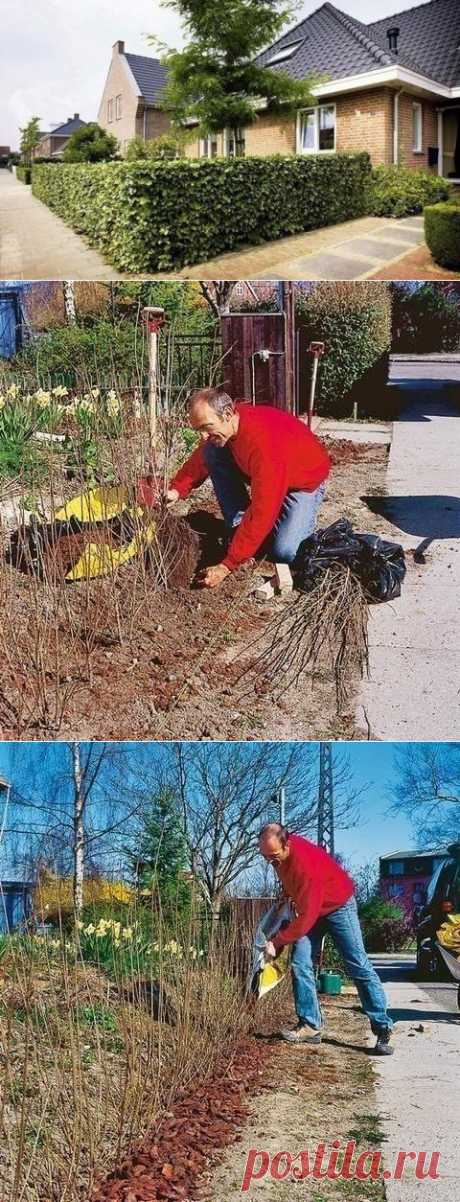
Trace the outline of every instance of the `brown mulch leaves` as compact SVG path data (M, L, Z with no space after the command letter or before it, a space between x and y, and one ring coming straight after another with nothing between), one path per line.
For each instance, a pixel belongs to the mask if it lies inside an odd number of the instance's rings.
M122 1160L117 1170L108 1177L97 1182L90 1202L160 1202L168 1200L197 1198L201 1196L200 1178L213 1155L239 1140L239 1134L250 1112L246 1100L247 1094L262 1086L262 1077L270 1052L269 1046L260 1044L247 1036L238 1041L230 1067L227 1056L223 1056L215 1063L212 1076L191 1089L180 1090L171 1110L164 1116L160 1124L145 1137L143 1141Z

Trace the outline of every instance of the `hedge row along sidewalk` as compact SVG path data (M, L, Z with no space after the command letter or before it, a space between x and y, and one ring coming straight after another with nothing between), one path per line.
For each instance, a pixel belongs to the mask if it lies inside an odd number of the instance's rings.
M84 165L39 165L32 172L32 188L35 195L102 252L117 269L133 272L151 273L183 268L246 244L255 244L337 223L365 215L372 167L368 153L329 156L273 156L261 158L202 160L179 160L175 162L124 162Z

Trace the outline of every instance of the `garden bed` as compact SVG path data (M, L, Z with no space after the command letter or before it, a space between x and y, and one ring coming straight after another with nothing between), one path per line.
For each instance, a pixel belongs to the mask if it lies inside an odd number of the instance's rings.
M67 738L155 739L188 738L209 739L358 737L354 724L354 695L360 680L353 681L347 711L337 715L334 679L327 664L313 683L306 677L301 687L257 693L241 672L255 660L254 641L265 634L273 618L291 602L283 597L263 606L250 595L260 568L247 566L229 578L219 590L199 591L188 586L163 591L138 560L121 569L116 578L50 588L2 561L0 569L0 590L4 619L2 637L3 676L0 697L0 720L3 738L42 738L49 734ZM386 523L368 510L363 496L383 492L387 459L387 447L363 444L334 469L319 519L322 527L345 515L359 529L385 531ZM190 505L183 503L179 509L195 514L216 515L216 506L207 485Z

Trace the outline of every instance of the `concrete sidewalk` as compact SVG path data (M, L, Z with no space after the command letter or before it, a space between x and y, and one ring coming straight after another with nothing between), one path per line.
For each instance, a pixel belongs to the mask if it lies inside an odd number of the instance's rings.
M195 279L227 279L346 280L365 279L396 262L400 267L400 277L404 272L404 257L423 242L423 217L413 216L402 220L374 217L365 217L330 226L225 254L203 263L185 268L174 275Z
M5 169L0 169L0 279L29 279L115 280L124 274L107 264L98 252L92 249L45 205L33 196L30 187L18 182L12 173Z
M450 1012L434 1001L425 990L397 965L393 975L387 961L372 955L372 960L378 972L383 966L382 977L391 1015L396 1024L394 1038L395 1055L388 1058L375 1058L372 1062L376 1070L376 1099L385 1137L382 1147L384 1170L390 1174L385 1183L387 1202L454 1202L458 1197L458 1184L460 1177L460 1146L458 1140L458 1127L460 1115L459 1088L460 1064L460 1016ZM401 1181L391 1180L399 1151L426 1153L425 1171L429 1168L431 1153L440 1152L438 1180L418 1180L414 1175L415 1161L408 1159Z
M365 498L370 508L383 518L380 529L383 536L402 543L408 555L408 569L399 600L371 608L369 628L370 679L363 682L357 717L360 725L375 739L446 740L458 738L460 690L460 631L458 617L458 601L460 586L460 357L393 358L391 373L392 385L402 389L407 403L394 427L385 496Z

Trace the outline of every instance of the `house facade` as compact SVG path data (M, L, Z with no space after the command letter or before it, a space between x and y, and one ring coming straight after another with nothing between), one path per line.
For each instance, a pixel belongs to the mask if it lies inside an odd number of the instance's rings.
M448 854L447 846L425 851L397 851L380 857L379 890L384 899L399 906L411 921L415 918L417 908L425 903L428 884L435 870Z
M112 57L98 113L98 122L107 132L116 136L121 153L125 153L131 138L141 137L144 141L153 139L168 131L170 124L169 118L160 106L160 97L166 81L166 70L157 59L126 52L124 41L117 41L113 46Z
M72 134L87 124L86 122L81 119L79 114L75 113L73 117L71 117L65 122L48 132L44 132L41 136L40 142L34 150L32 154L33 159L42 157L51 158L53 157L60 158Z
M210 138L191 141L187 149L188 155L209 157L231 154L261 155L295 153L301 154L368 151L373 164L397 165L425 170L460 180L460 0L435 0L366 25L327 2L258 56L258 63L283 71L297 79L313 79L314 105L288 117L266 114L261 107L253 124L234 136L225 131Z

